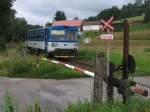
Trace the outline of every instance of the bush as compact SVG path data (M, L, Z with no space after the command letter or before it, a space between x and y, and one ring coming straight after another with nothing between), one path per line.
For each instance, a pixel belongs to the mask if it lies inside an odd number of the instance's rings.
M144 52L150 52L150 48L144 48Z
M146 11L145 17L144 18L144 22L150 22L150 9L149 7Z
M79 73L69 69L70 68L65 68L64 66L50 63L39 59L39 68L37 65L37 58L38 57L29 55L23 51L22 53L19 49L19 51L15 49L9 49L6 54L5 52L2 57L1 55L0 58L0 76L10 77L31 78L41 78L48 79L46 78L55 79L63 79L74 78L87 77L84 75L82 75Z
M65 112L149 112L150 110L150 102L149 100L137 99L133 98L135 99L132 99L128 102L126 104L122 104L122 102L116 102L112 104L106 103L101 104L94 107L93 106L90 102L87 101L83 102L79 101L79 102L75 104L71 104L66 110Z
M6 44L2 38L1 40L2 36L0 39L0 51L2 51L6 50L6 48L5 44Z

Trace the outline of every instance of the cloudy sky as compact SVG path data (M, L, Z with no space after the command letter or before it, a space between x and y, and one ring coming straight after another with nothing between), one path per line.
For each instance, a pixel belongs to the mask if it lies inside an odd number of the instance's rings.
M135 0L16 0L16 2L14 2L14 6L13 7L17 12L16 16L19 17L23 17L31 24L36 24L45 25L46 22L51 22L53 19L56 12L56 11L60 10L64 11L68 19L71 19L77 16L78 18L83 19L88 17L97 15L97 13L104 9L109 8L115 5L119 6L120 8L123 4L127 4L128 2L132 2Z

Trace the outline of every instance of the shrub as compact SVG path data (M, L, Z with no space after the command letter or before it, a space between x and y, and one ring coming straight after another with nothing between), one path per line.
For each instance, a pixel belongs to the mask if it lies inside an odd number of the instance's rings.
M150 52L150 48L144 48L144 52Z
M82 75L79 73L69 69L70 68L65 68L64 66L50 63L50 62L43 61L39 59L39 67L37 67L37 58L36 56L32 56L27 54L23 52L18 51L15 49L10 49L4 54L5 55L0 57L0 76L10 77L33 78L41 78L48 79L46 78L55 79L63 79L74 78L87 77L84 75Z
M150 9L149 7L146 11L145 17L144 18L144 22L150 22Z
M149 100L137 99L134 98L130 100L125 104L122 104L122 102L116 102L112 104L106 103L101 104L94 107L93 106L90 102L87 101L83 102L79 101L79 102L75 104L71 104L66 110L65 112L149 112L150 106L150 102Z

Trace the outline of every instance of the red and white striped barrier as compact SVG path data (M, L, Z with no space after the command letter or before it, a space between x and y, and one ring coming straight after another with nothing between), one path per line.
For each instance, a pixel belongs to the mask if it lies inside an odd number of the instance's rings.
M41 58L42 60L47 61L51 61L52 63L64 65L66 67L72 69L81 73L83 73L89 76L94 77L96 75L94 73L83 69L72 65L66 64L66 63L54 60L50 60L45 58Z

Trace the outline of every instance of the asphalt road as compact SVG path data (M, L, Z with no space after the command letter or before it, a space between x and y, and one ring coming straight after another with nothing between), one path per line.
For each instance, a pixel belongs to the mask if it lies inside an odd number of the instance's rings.
M90 100L92 99L93 91L93 78L74 79L66 80L54 80L48 79L50 80L40 79L18 79L4 78L0 78L0 102L1 106L3 103L3 99L6 92L9 92L13 97L17 103L20 108L24 109L26 106L34 104L36 102L38 102L41 106L42 108L51 110L51 112L56 112L54 111L59 110L59 112L63 111L67 106L68 104L76 102L80 100L84 101L85 100ZM150 85L150 81L149 80L150 78L142 78L144 77L135 79L140 82L147 84L146 83ZM104 85L105 87L103 88L106 88L106 85ZM120 96L115 96L118 97Z
M50 80L30 79L16 79L4 78L0 78L0 104L4 103L3 102L3 97L7 91L8 92L13 96L13 97L19 106L19 107L24 108L28 105L38 102L41 106L43 108L49 109L53 112L56 110L62 111L69 103L78 102L76 101L88 99L89 100L91 99L93 79L81 79L61 80Z

